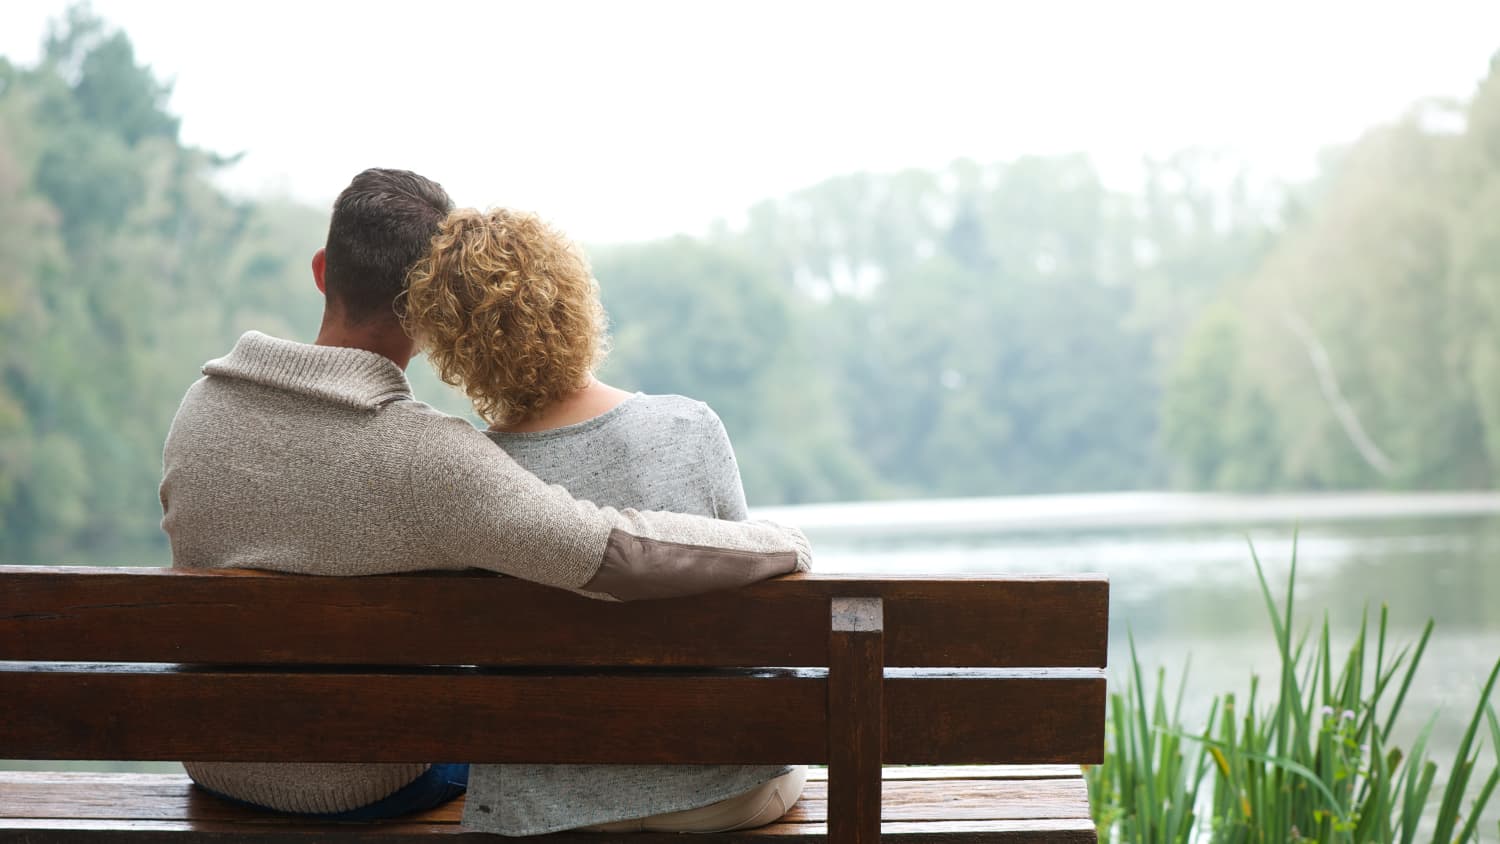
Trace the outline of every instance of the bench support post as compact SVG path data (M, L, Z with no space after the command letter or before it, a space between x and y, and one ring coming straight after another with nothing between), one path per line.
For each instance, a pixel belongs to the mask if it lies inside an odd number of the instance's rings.
M880 598L832 598L828 692L829 789L828 826L830 844L874 844L880 840L883 739L883 606Z

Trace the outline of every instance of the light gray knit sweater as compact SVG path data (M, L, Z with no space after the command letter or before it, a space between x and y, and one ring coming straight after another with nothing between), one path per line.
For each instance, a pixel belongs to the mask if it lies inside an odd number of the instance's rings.
M293 343L249 331L226 357L205 364L205 376L188 390L166 440L161 498L175 566L191 568L247 567L305 574L360 575L431 569L484 568L558 587L624 600L681 595L741 585L807 567L810 551L800 531L769 523L727 522L694 516L604 508L573 499L562 487L548 486L520 467L471 425L413 400L402 370L381 355L360 350ZM184 766L195 780L218 792L279 810L318 813L345 811L383 798L421 775L426 765L195 763Z
M747 507L735 456L721 420L706 404L679 396L637 394L606 413L577 424L542 432L487 434L517 462L547 482L560 484L576 495L608 505L697 514L732 520L747 519ZM701 807L745 792L790 770L788 766L718 765L473 765L463 822L474 829L513 836L532 835Z

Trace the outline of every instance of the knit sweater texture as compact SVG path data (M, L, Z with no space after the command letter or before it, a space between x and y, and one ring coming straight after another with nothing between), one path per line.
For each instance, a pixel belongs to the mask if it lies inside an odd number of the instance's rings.
M546 482L560 484L576 496L614 506L698 514L731 520L746 520L748 512L737 463L725 426L708 405L681 396L636 394L607 412L586 421L547 431L520 433L488 432L488 436L519 463ZM513 836L532 835L698 808L745 793L791 769L783 765L474 765L471 772L464 822L473 829Z
M804 536L794 529L768 523L727 522L689 515L614 509L576 500L563 487L549 486L522 468L470 424L414 400L402 370L385 357L358 349L306 345L248 332L226 357L209 362L182 402L166 440L161 498L175 566L186 568L251 568L305 574L349 576L440 569L482 568L603 598L624 599L673 596L736 586L807 567L811 555ZM187 763L189 776L215 791L272 809L322 814L356 808L388 796L423 773L426 764Z

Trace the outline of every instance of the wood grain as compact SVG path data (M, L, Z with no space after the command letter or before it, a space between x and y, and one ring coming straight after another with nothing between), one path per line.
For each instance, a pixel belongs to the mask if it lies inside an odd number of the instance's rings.
M837 598L831 602L830 663L827 686L828 702L828 796L829 840L835 844L874 844L880 840L881 810L881 765L884 733L883 714L883 606L880 598Z
M948 780L892 781L883 784L880 817L886 821L915 821L1059 818L1088 818L1087 790L1082 780L1076 777L1062 780ZM808 784L802 801L784 817L786 822L823 822L832 811L830 799L818 785Z
M884 607L886 665L950 667L1105 666L1109 585L1104 577L856 577L813 574L795 575L737 590L663 601L604 603L518 580L476 572L347 578L315 577L243 571L183 571L170 569L0 566L0 660L407 665L457 664L518 665L827 666L827 608L834 597L881 597Z
M181 775L0 773L0 842L35 844L102 842L228 841L307 842L355 836L388 844L414 842L435 836L494 840L460 829L461 802L398 821L375 824L324 824L236 807L197 791ZM993 768L973 778L885 782L882 837L911 844L989 841L1011 844L1094 844L1094 834L1081 778L1017 779L998 776ZM795 837L826 841L827 785L817 780L807 787L802 800L781 822L760 829L725 835L695 836L693 840L744 844ZM557 844L604 844L597 835L561 833L527 840ZM630 835L631 844L676 844L682 836Z
M885 718L888 725L885 762L905 764L1097 764L1103 762L1106 684L1102 670L1076 669L1010 677L1006 672L960 672L947 677L889 672L885 682Z
M389 822L363 827L301 824L271 825L215 821L24 820L0 828L0 842L7 844L81 844L88 842L147 844L158 842L289 842L378 841L386 844L426 842L439 835L445 840L493 842L493 834L467 832L456 824ZM881 837L910 844L957 844L961 842L995 842L999 844L1097 844L1092 821L1061 819L1034 821L883 822ZM819 842L828 841L826 824L779 824L752 830L724 834L694 835L694 841L743 843L788 840ZM604 844L596 833L565 833L509 839L547 844ZM681 844L681 834L633 833L628 840L633 844Z
M825 752L825 680L820 674L803 672L701 671L565 674L517 670L411 669L381 673L220 670L203 667L56 664L44 671L34 664L0 663L0 700L27 702L9 711L0 738L0 758L107 759L202 761L537 762L696 762L781 764L803 758L818 762Z
M113 774L0 772L0 818L78 818L156 820L187 818L272 823L300 823L298 818L257 811L214 798L192 787L185 775ZM1073 777L1041 779L1003 777L907 780L885 779L882 790L884 821L1076 818L1087 817L1087 792L1077 773ZM783 818L783 823L824 823L829 807L828 782L810 778L800 802ZM461 801L421 814L422 821L458 823L462 808Z
M827 763L827 672L818 670L701 670L564 673L519 670L411 669L378 673L229 669L171 666L0 663L0 700L27 702L8 709L0 736L0 759L66 759L415 762L461 759L476 762L589 763ZM992 670L888 673L883 683L885 761L898 764L1071 763L1096 762L1102 751L1104 679L1100 670L1068 669L1053 676L1041 671Z
M885 781L934 779L1056 779L1079 777L1081 773L1080 766L1060 764L1039 765L924 765L920 766L888 765L883 768L882 776ZM809 781L827 780L827 767L811 767L808 773Z

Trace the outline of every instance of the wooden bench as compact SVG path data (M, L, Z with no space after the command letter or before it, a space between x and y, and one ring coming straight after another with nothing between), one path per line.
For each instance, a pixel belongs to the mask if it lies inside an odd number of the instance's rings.
M1108 586L1103 577L923 577L793 576L735 591L667 601L611 604L484 573L322 578L243 572L190 573L163 569L0 567L0 759L596 763L818 763L801 803L782 821L760 830L702 837L706 841L766 842L794 837L842 842L903 841L1095 842L1078 764L1098 763L1103 752ZM0 773L0 842L294 842L369 840L394 844L443 835L485 837L458 828L462 801L425 814L374 824L320 823L239 808L198 792L181 774ZM545 841L600 843L599 834L560 833ZM629 841L650 844L669 836L638 833Z

